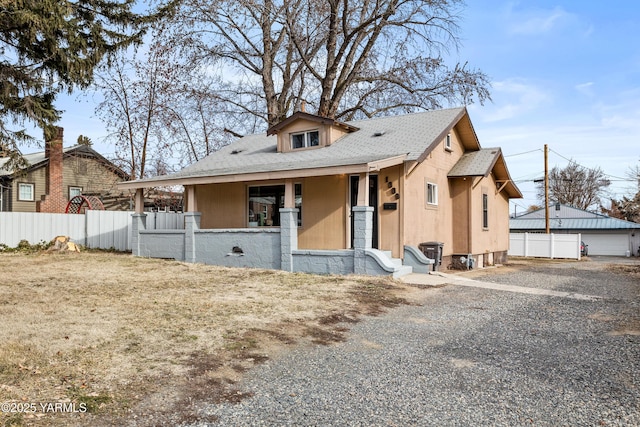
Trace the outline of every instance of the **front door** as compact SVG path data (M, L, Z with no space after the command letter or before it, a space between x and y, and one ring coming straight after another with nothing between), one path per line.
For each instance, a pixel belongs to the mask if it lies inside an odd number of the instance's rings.
M373 226L372 247L378 249L378 177L374 175L369 175L369 206L374 208L373 215ZM351 203L350 204L351 208L357 205L359 178L358 176L350 176L350 192L351 196L350 199ZM354 233L354 221L353 214L351 214L351 246L353 249Z

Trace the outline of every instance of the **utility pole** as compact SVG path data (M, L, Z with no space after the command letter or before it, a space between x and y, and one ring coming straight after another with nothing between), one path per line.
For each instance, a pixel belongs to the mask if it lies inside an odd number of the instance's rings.
M548 146L546 143L544 146L544 182L545 202L544 200L545 206L545 229L546 235L550 233L549 207L549 185L548 162Z

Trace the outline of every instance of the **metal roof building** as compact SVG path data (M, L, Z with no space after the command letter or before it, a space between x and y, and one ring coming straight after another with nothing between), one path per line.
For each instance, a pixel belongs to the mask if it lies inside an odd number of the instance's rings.
M589 246L589 255L604 255L623 256L627 255L640 256L640 224L611 217L598 213L584 210L565 205L559 204L549 207L550 217L549 225L551 233L580 233L584 242ZM545 209L540 209L510 219L510 233L533 232L545 232Z

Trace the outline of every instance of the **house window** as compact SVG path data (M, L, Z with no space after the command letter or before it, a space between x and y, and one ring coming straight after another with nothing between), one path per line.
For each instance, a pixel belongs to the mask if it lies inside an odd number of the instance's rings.
M437 185L433 183L428 182L426 185L426 200L428 205L437 205L438 203Z
M272 185L268 186L255 186L249 187L248 212L248 225L251 227L261 227L280 226L280 214L279 209L284 207L285 185ZM302 225L302 184L295 184L295 206L298 210L298 226Z
M35 193L34 189L35 185L32 183L18 183L18 201L34 201L34 193Z
M292 134L291 137L291 145L292 149L296 149L317 146L319 145L319 131L315 130L317 131L312 131L300 133Z
M74 197L82 194L82 187L70 186L69 189L69 200L70 200Z
M482 225L484 229L488 229L489 224L488 213L488 195L486 194L482 194Z
M445 141L445 149L449 151L452 151L451 134L449 134L451 133L447 134Z

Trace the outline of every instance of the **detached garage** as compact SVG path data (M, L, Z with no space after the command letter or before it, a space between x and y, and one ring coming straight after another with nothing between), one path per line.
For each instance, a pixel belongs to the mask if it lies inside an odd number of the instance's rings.
M588 255L629 256L640 256L640 224L609 217L601 214L558 204L550 207L550 231L555 234L569 233L574 234L580 233L584 242L588 247ZM545 212L543 208L510 219L510 233L539 232L545 233Z

